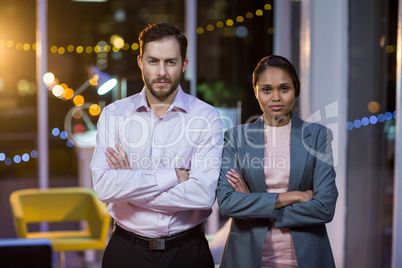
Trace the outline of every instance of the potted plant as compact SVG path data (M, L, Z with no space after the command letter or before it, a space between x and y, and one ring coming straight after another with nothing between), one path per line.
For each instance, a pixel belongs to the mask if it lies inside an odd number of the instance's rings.
M201 99L215 107L221 115L224 129L235 126L235 125L239 124L239 120L241 113L241 108L240 103L242 99L243 93L240 87L222 80L218 80L216 81L206 82L198 84L197 89L197 93L200 99Z

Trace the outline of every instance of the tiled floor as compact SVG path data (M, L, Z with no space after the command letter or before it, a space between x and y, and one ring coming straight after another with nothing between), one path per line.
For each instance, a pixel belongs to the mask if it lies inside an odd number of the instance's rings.
M103 252L104 251L96 251L95 254L95 259L93 260L86 260L84 252L67 252L65 255L65 268L99 268L101 267L101 263ZM54 257L55 258L54 265L55 268L58 267L57 260L58 260L58 256L56 253Z
M0 218L0 239L16 238L12 217L11 210L8 198L12 191L19 189L29 188L33 188L37 187L37 182L35 179L7 178L2 178L0 181L0 208L2 212L2 216ZM94 256L90 262L85 256L84 252L65 252L65 268L100 268L103 254L103 251L95 251ZM50 182L50 187L58 187L77 186L78 182L76 178L62 178L58 179L52 178ZM220 256L224 242L224 240L222 240L221 246L213 246L211 250L214 256L215 261L219 262ZM53 262L54 263L53 268L59 268L58 260L59 258L58 254L54 253ZM219 265L215 266L219 268Z

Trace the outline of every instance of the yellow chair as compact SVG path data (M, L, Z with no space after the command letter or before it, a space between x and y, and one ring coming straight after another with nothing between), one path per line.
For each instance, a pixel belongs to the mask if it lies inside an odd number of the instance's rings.
M67 188L31 189L17 190L10 195L10 201L12 209L15 228L18 238L48 238L51 242L54 251L62 253L66 251L104 250L110 228L111 219L106 210L106 205L100 201L92 189L77 187L69 187ZM43 232L38 231L34 232L29 230L29 225L35 223L40 223L42 222L48 222L49 224L59 222L86 222L84 230L50 230ZM60 254L61 262L64 262L64 254Z

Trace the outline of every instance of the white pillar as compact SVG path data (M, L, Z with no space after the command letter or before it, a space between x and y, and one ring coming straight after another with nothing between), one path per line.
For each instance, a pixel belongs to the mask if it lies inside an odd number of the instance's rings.
M47 90L43 81L43 77L47 70L47 0L37 0L37 19L36 42L37 76L37 99L38 139L38 158L39 188L48 188L49 180L49 163L48 132L48 96Z
M274 29L275 29L273 42L274 42L273 48L274 52L273 54L282 56L286 58L292 62L292 17L292 8L290 0L275 0L274 5Z
M345 250L346 200L346 157L347 131L345 127L347 119L348 66L348 0L329 1L315 0L301 0L300 58L300 76L301 82L300 105L302 118L311 121L317 121L331 129L334 135L333 148L336 173L337 173L336 182L339 193L334 220L327 227L337 267L344 267Z
M189 61L187 68L185 72L185 79L190 82L190 94L196 97L197 75L197 35L196 31L197 27L197 0L185 0L186 7L185 5L186 10L185 17L185 31L188 41L187 57Z
M395 148L395 161L394 166L395 166L394 189L393 212L393 232L392 255L392 268L402 267L402 256L401 252L402 246L402 129L401 131L402 121L401 111L402 105L402 34L402 0L399 0L397 40L397 70L396 74L397 78L396 93L396 112L397 110L396 123Z

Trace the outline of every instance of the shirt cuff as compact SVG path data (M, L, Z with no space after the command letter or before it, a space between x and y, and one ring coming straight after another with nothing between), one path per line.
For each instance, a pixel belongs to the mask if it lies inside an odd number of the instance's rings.
M174 168L171 168L167 169L158 169L155 173L155 177L158 187L159 185L160 191L161 192L162 192L178 184L177 176Z

